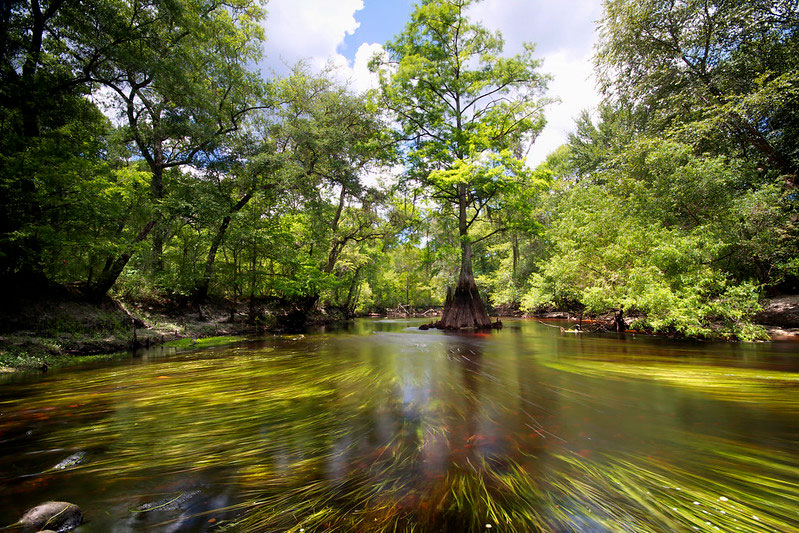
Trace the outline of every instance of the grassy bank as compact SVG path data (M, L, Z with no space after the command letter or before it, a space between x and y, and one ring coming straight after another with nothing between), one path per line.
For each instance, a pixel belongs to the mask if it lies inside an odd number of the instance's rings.
M48 299L22 300L5 304L0 313L0 372L6 373L21 370L42 370L92 361L110 359L123 355L136 348L167 344L178 347L207 346L235 341L242 334L253 331L245 317L234 314L232 322L229 306L211 305L203 306L202 317L196 308L181 307L168 302L124 302L108 299L98 304L65 297Z

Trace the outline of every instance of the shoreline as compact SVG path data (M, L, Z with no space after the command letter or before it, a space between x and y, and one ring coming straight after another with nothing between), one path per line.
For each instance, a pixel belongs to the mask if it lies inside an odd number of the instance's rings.
M228 302L209 303L200 307L180 306L171 302L149 303L123 302L109 299L98 304L67 299L21 302L16 309L6 309L0 312L6 331L0 332L0 375L78 365L87 362L113 359L129 355L139 348L163 345L195 346L209 344L200 341L232 342L260 334L273 334L297 329L286 325L286 309L260 309L256 325L247 322L247 310L243 304L233 310ZM758 316L769 319L759 324L767 330L770 342L799 342L799 295L772 299ZM554 311L524 315L503 309L499 317L578 322L572 314L564 311ZM307 317L307 325L339 322L345 318L324 310ZM583 318L583 323L601 326L595 332L606 332L604 316ZM430 318L432 309L407 315ZM637 335L661 336L652 332L629 331ZM389 311L385 316L401 315Z
M4 327L0 335L0 375L25 371L38 371L127 356L139 349L163 345L193 345L204 339L225 339L236 340L275 328L255 327L246 323L240 309L233 313L235 320L230 322L231 314L229 306L211 304L202 306L202 318L196 309L176 306L170 303L133 303L107 299L100 304L67 298L55 298L50 300L35 300L19 302L14 307L7 305L0 312Z

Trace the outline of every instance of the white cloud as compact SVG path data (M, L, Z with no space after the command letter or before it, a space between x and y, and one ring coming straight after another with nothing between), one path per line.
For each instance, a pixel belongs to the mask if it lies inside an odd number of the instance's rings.
M583 109L593 110L600 103L600 97L596 90L590 53L575 59L569 52L560 52L548 55L541 70L551 74L553 78L549 85L549 94L560 99L560 103L553 104L546 112L547 125L536 141L528 155L528 164L535 166L541 162L553 151L567 141L568 134L574 130L574 121Z
M520 50L522 42L536 42L538 53L543 55L566 50L570 51L576 56L582 56L590 49L594 39L594 22L601 17L602 2L598 0L556 0L541 1L521 0L485 0L473 5L470 10L470 15L490 29L501 31L506 41L506 49L513 52Z
M594 80L591 60L595 35L595 21L601 17L602 6L599 0L566 0L539 2L527 0L485 0L472 6L470 15L489 29L501 31L506 42L505 52L515 53L520 51L523 42L536 42L536 55L545 61L540 71L550 74L553 78L549 85L549 95L560 99L560 103L551 105L546 112L547 125L528 154L528 164L534 166L543 161L549 153L567 141L568 133L574 130L574 120L582 109L593 109L600 101Z
M374 54L382 52L383 48L381 44L373 43L362 43L356 52L352 66L347 59L342 54L336 54L329 63L335 67L334 75L342 82L349 85L350 88L357 92L362 92L378 87L378 77L369 71L368 64Z
M353 69L353 75L356 82L356 89L360 90L364 90L378 87L378 77L369 71L368 64L374 55L384 53L383 45L376 43L369 44L365 43L361 45L356 53Z
M299 61L304 61L314 70L320 71L331 66L335 68L334 76L356 91L364 91L377 86L377 78L368 71L368 63L374 53L383 50L380 44L362 43L356 52L353 64L337 51L339 45L360 26L354 15L364 7L362 0L270 0L265 28L267 39L264 49L266 71L272 70L280 75L285 74Z
M359 25L354 16L357 11L363 9L363 0L270 0L267 9L268 13L265 28L267 40L264 51L266 67L281 72L285 72L285 66L292 66L301 60L307 60L312 67L321 68L336 55L336 49L348 34L353 34Z

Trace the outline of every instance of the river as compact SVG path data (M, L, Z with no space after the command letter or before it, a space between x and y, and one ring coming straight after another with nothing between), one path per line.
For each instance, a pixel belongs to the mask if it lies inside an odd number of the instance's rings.
M480 335L417 330L421 320L359 320L342 328L271 337L201 350L155 349L110 363L54 371L46 375L14 375L0 381L0 526L15 522L25 509L46 500L67 500L82 507L87 522L76 531L213 531L225 526L235 531L799 531L799 343L703 343L637 336L570 334L532 320L507 320L504 329Z

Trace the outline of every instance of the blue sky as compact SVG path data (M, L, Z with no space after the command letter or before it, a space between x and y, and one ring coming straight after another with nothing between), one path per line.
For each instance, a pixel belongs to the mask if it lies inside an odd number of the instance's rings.
M483 0L470 7L469 17L490 29L501 31L506 41L506 53L512 54L521 49L521 44L526 41L536 42L538 55L545 61L541 70L554 76L549 88L549 95L560 99L560 103L551 106L547 111L548 124L528 155L529 163L535 165L566 140L569 132L573 130L574 120L582 109L593 109L599 102L594 80L591 60L595 38L595 22L601 15L601 0ZM409 0L269 0L267 7L265 58L261 68L267 73L284 74L301 59L317 70L333 65L341 80L349 82L354 89L363 90L374 86L375 80L366 66L372 55L381 50L381 44L393 38L408 21L415 1Z
M356 52L362 43L382 43L391 39L401 31L409 19L415 2L411 0L364 0L364 8L355 13L355 18L360 24L353 34L346 36L337 51L351 61L354 61Z

